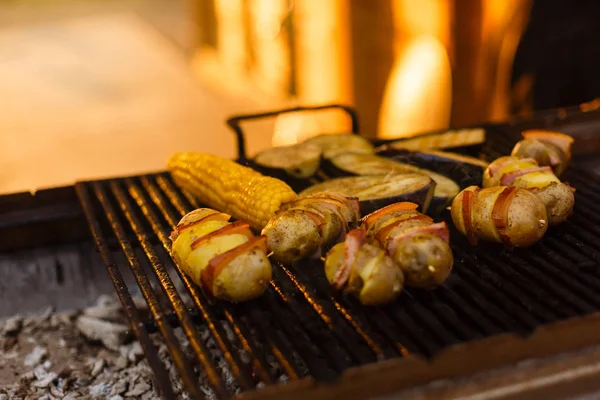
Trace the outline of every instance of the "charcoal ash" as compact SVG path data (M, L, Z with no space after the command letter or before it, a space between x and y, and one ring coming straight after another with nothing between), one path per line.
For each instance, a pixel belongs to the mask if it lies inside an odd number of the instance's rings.
M34 315L19 315L0 320L0 362L7 367L0 370L0 399L111 399L118 400L139 399L150 400L159 398L154 391L153 375L143 356L143 351L138 341L126 343L127 322L116 298L102 295L93 306L82 310L57 312L50 307ZM175 385L177 394L184 395L181 383ZM157 341L156 346L165 346ZM176 373L171 378L179 379ZM139 305L146 303L138 300Z
M0 370L0 398L93 399L140 399L145 400L158 399L154 387L153 374L147 363L141 344L134 340L125 315L116 296L101 296L94 305L84 309L57 312L50 308L45 309L34 315L18 315L0 321L0 362L8 361L7 373ZM196 328L215 365L220 372L227 391L233 394L241 393L241 389L233 375L224 356L207 326L199 324ZM169 376L176 395L184 400L189 397L167 347L159 333L152 333L150 337ZM239 343L235 333L227 322L221 321L222 331L247 370L252 371L251 359ZM192 355L190 360L198 378L199 387L205 394L207 399L217 399L208 382L207 376ZM277 361L267 350L266 355L270 374L281 382L288 380ZM173 331L185 354L194 354L188 338L180 327ZM149 312L145 300L139 296L133 299L140 312ZM264 387L265 382L258 382L257 388Z

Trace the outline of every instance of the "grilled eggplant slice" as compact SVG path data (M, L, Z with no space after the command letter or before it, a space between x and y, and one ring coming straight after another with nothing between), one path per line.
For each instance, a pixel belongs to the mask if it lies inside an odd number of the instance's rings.
M418 204L422 212L426 212L430 205L436 184L430 177L422 174L393 174L391 175L345 177L332 179L312 186L299 194L303 196L319 192L333 192L348 197L355 197L359 199L360 212L363 216L390 204L402 201L408 201Z
M253 162L264 174L272 176L280 175L287 176L298 179L307 179L314 175L320 167L322 149L318 146L305 143L300 143L294 145L271 148L260 152L254 156Z
M460 189L459 185L450 178L427 169L422 169L418 167L387 158L376 155L368 154L356 154L348 153L346 154L341 154L327 161L328 171L332 176L357 175L363 175L367 176L376 175L409 174L423 174L429 176L436 184L431 205L430 204L429 210L436 213L444 210L451 202L454 197L459 193Z
M430 149L446 149L472 146L481 144L485 142L485 130L480 128L470 129L451 130L440 133L420 135L413 137L401 139L391 142L390 146L396 149L416 151Z
M302 143L318 146L322 151L324 159L331 158L339 154L352 152L353 153L373 154L376 151L372 143L360 135L352 134L323 134L308 139Z
M400 150L392 148L386 145L378 149L377 154L384 157L430 170L434 171L451 179L458 184L461 189L475 185L480 185L483 178L483 174L489 163L480 159L456 153L433 150L416 151Z

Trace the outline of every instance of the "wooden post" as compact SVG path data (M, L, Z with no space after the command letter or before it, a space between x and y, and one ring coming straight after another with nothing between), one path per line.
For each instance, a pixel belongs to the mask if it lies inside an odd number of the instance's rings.
M392 7L392 1L350 1L350 18L351 64L343 67L352 70L351 86L353 91L354 104L359 114L362 134L368 137L375 137L378 130L378 120L385 89L395 58L394 44L395 36Z

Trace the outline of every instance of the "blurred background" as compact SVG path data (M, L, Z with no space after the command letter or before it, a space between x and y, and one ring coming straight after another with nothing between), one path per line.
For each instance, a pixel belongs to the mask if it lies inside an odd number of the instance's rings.
M600 2L593 0L361 0L2 0L0 8L0 192L5 193L68 184L76 180L162 170L169 155L179 150L204 151L228 157L235 156L234 136L224 123L228 116L296 105L314 105L335 102L356 106L363 136L389 138L408 136L427 131L497 121L545 109L579 104L600 97L599 61ZM291 144L316 133L348 131L349 123L341 114L323 113L287 116L248 125L250 153L272 145Z

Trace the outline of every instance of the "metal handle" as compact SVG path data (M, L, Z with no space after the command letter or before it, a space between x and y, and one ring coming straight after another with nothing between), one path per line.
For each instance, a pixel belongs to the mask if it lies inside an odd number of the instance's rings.
M357 135L359 129L358 122L358 118L355 110L351 107L338 104L327 104L329 105L311 106L300 106L292 108L288 108L272 111L262 113L234 116L228 119L226 122L231 129L235 132L237 138L238 156L238 160L246 160L246 143L244 134L240 124L242 121L259 119L276 116L287 113L302 111L314 111L326 109L332 109L337 108L342 110L350 116L352 125L352 133Z

